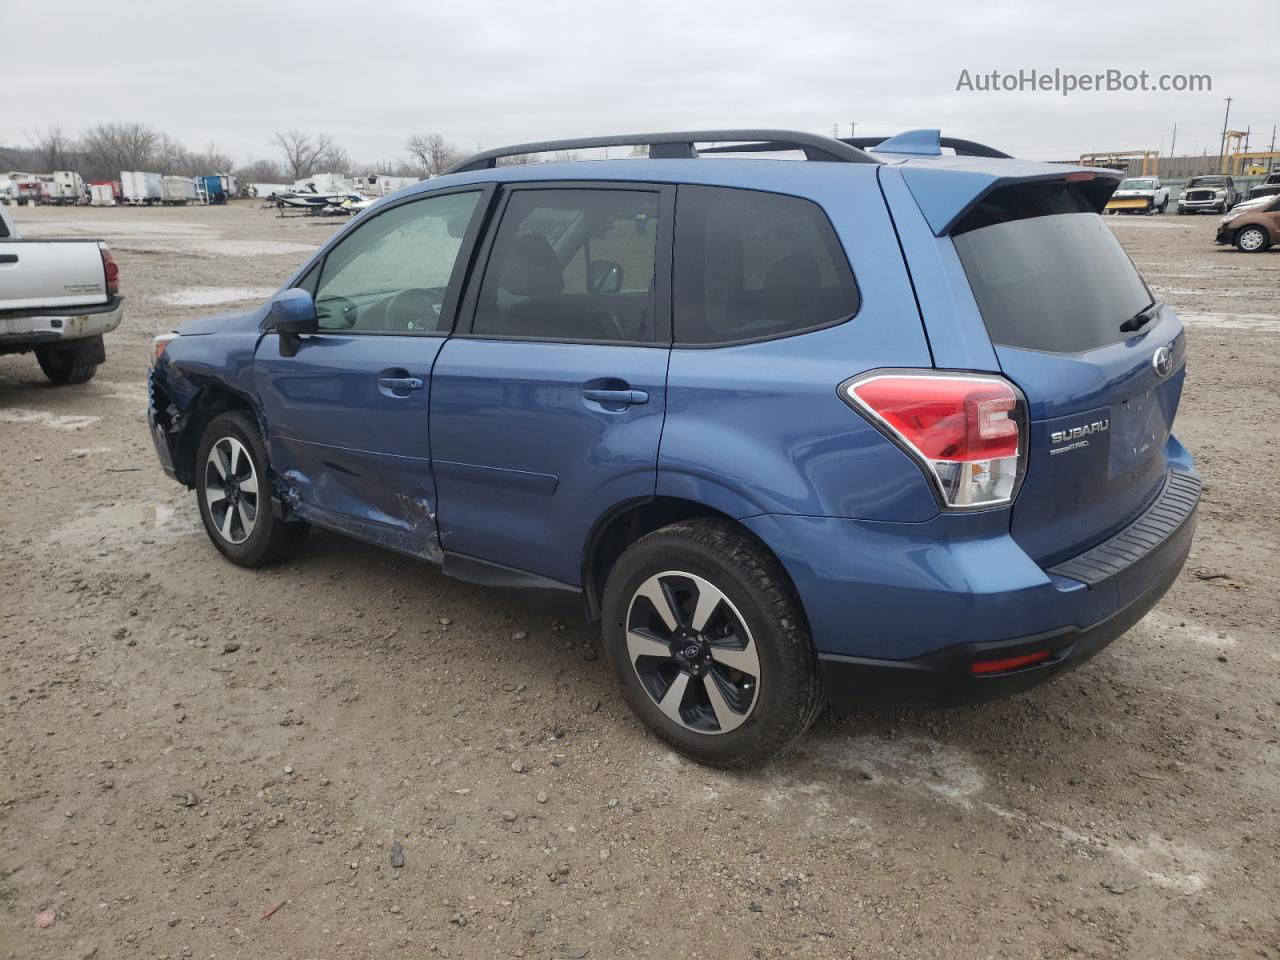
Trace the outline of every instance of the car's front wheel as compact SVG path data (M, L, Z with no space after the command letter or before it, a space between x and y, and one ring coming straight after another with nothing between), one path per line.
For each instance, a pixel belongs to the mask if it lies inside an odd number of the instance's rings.
M725 521L693 520L670 525L640 538L625 551L608 576L602 611L606 650L626 701L644 722L672 748L700 762L721 767L741 766L765 760L808 729L822 703L815 652L791 584L775 559L756 541Z
M1265 251L1270 246L1270 239L1265 230L1258 226L1247 226L1236 233L1235 244L1240 251L1248 253Z
M199 505L206 532L216 548L232 562L244 567L259 567L286 559L298 550L310 527L302 522L287 522L273 515L271 504L271 481L266 448L254 418L246 412L232 411L214 417L205 429L197 453L195 476Z

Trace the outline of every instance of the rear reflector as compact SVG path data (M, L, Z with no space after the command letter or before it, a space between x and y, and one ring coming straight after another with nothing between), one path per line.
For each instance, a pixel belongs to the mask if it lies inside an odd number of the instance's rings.
M847 382L841 387L842 398L874 419L912 455L932 477L947 507L963 508L993 506L1011 502L1019 479L1025 448L1025 407L1020 395L1009 382L1000 377L923 371L873 374Z
M971 663L971 672L975 675L984 675L1011 671L1045 661L1050 657L1050 651L1045 650L1029 654L995 660L979 661Z

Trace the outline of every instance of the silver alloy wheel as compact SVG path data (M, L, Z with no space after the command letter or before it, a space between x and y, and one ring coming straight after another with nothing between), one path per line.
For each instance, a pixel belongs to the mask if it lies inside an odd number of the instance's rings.
M761 668L754 639L739 611L718 587L697 575L681 571L668 571L651 576L635 591L628 608L625 631L629 660L641 685L662 714L686 729L700 734L722 734L736 729L749 718L758 700Z
M1261 248L1265 240L1264 234L1260 228L1254 227L1247 228L1239 235L1238 242L1241 248L1249 252L1254 252Z
M233 436L224 436L213 445L208 456L204 473L204 488L207 507L212 524L223 539L232 544L242 544L250 537L256 524L259 503L258 479L251 456L241 441Z

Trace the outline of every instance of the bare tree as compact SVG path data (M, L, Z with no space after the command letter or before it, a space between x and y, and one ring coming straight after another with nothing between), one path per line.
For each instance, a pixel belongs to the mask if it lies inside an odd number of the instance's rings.
M438 176L456 162L461 156L460 151L452 145L439 133L417 134L410 137L405 148L428 177Z
M236 169L235 174L238 180L248 183L283 183L287 175L276 161L270 160L258 160L250 162Z
M230 172L234 166L234 160L231 156L220 151L215 143L209 142L202 152L187 152L186 158L188 167L186 171L189 175L204 175Z
M283 133L277 132L273 141L284 154L287 166L292 172L294 180L302 179L311 175L316 171L318 162L336 148L332 140L326 133L314 136L298 130L292 129Z
M130 122L101 123L87 131L82 139L82 148L91 165L95 165L98 172L117 177L121 171L145 169L154 163L161 136L158 132L145 124Z
M352 163L347 151L343 148L330 142L326 149L317 159L317 167L321 170L327 172L334 172L343 175L352 169Z
M162 132L157 139L153 154L153 162L161 174L192 174L190 156L184 145Z
M43 130L37 130L27 136L37 155L42 169L48 171L70 169L76 148L74 142L64 134L60 125L55 124Z

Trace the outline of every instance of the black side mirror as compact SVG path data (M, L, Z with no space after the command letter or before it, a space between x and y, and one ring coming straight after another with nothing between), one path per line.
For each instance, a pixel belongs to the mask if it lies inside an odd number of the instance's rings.
M267 323L268 328L283 335L314 334L318 329L318 316L312 295L304 289L295 287L286 290L275 296L271 302L268 310Z
M588 275L588 283L592 292L602 294L615 294L620 292L622 288L624 272L621 265L615 262L606 260L593 260L589 262Z

